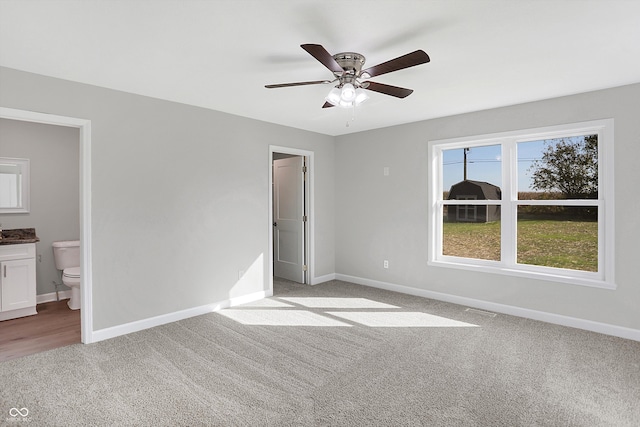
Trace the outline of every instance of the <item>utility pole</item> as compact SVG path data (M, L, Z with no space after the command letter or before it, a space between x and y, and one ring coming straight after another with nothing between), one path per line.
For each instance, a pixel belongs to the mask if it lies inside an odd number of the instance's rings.
M463 149L464 157L464 181L468 180L467 179L467 152L471 149L467 148L465 148Z

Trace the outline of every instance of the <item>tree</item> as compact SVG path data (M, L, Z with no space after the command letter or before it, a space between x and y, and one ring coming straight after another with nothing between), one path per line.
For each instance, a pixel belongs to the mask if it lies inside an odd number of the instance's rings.
M547 192L561 192L566 199L598 198L598 170L597 147L597 135L589 135L582 137L561 138L545 141L545 148L541 159L535 160L529 169L532 173L532 189L541 190Z

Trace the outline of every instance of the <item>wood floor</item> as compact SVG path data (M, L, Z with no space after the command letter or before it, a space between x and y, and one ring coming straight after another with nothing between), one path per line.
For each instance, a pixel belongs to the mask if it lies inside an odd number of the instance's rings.
M67 305L68 300L56 301L37 305L37 315L4 321L0 321L0 362L80 342L81 338L81 331L80 310L70 310Z

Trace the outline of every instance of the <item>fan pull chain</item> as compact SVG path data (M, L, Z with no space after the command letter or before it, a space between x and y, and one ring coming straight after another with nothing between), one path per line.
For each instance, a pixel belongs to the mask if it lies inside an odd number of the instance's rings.
M352 120L347 120L346 125L346 127L350 127L350 121L352 122L355 121L355 115L356 107L354 102L352 109L352 115L351 119Z

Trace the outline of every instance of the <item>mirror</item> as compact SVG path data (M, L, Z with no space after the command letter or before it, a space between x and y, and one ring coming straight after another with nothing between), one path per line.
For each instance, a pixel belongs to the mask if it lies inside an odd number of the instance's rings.
M29 213L29 159L9 158L0 157L0 214L9 213Z

